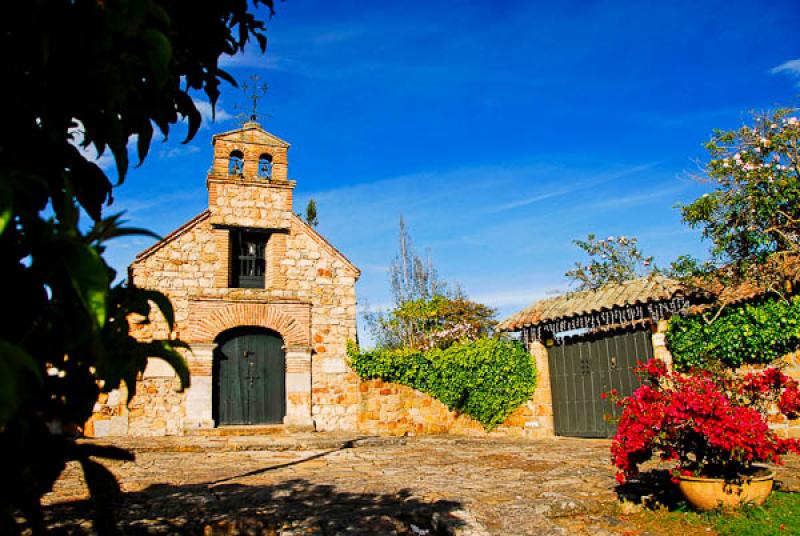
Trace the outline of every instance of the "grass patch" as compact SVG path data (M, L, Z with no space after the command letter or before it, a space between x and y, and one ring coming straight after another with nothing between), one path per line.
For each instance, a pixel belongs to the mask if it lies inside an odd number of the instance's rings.
M800 534L800 494L775 492L768 499L762 507L751 506L743 508L737 512L728 514L716 513L706 514L709 518L709 522L720 535L753 536L766 536L775 535Z
M763 506L746 506L734 512L697 512L683 502L675 510L669 511L663 510L646 513L636 524L654 534L709 534L708 527L721 536L777 536L800 535L800 494L794 493L773 492Z

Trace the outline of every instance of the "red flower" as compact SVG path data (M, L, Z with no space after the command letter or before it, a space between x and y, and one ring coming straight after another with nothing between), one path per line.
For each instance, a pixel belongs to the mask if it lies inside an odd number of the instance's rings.
M639 465L657 453L664 461L675 460L680 470L673 477L693 472L716 471L716 476L733 477L757 462L781 463L781 456L789 452L800 452L800 441L793 439L781 439L769 428L766 417L767 409L775 402L783 414L794 415L800 414L800 393L795 382L775 369L749 374L743 378L730 374L715 374L705 371L682 375L668 372L663 362L651 360L639 368L651 378L651 383L642 385L630 396L619 401L623 409L611 449L612 462L619 470L617 480L621 482L637 473Z
M785 389L781 395L778 403L778 407L781 412L789 418L792 419L797 418L800 414L800 391L794 383L794 385Z

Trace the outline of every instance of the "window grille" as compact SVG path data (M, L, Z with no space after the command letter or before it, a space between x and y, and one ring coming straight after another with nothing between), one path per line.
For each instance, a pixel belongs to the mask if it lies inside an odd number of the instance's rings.
M265 255L267 234L242 231L235 231L231 233L233 237L232 251L233 255L231 266L233 270L232 280L234 288L265 288Z

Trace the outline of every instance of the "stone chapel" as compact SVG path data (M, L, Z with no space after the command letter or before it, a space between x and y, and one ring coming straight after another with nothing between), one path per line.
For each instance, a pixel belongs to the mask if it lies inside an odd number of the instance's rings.
M177 391L178 381L170 367L158 359L150 360L131 403L125 406L125 393L114 392L102 397L85 429L86 435L180 435L189 431L232 425L285 425L295 428L323 430L355 430L359 380L346 364L346 341L356 339L356 305L355 284L361 272L315 230L294 213L292 200L295 181L288 178L288 143L264 130L259 124L251 120L238 129L213 136L213 162L207 177L208 209L139 254L129 268L129 279L138 286L160 290L172 300L176 317L175 333L166 333L166 323L145 325L137 336L177 337L191 345L192 352L187 357L191 374L191 387L182 393Z

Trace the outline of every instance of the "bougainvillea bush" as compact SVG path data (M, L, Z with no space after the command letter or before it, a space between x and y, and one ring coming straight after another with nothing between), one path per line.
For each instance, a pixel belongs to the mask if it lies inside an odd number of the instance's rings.
M662 361L651 360L639 369L650 378L630 396L616 401L622 408L617 431L611 446L612 462L618 469L617 480L621 483L638 473L640 465L656 455L664 461L675 461L673 476L688 475L722 478L731 481L752 473L754 463L765 462L780 464L782 456L789 452L800 453L800 440L779 438L768 426L767 414L773 407L791 419L800 415L800 393L796 382L774 368L739 376L729 371L692 371L687 374L669 372Z

